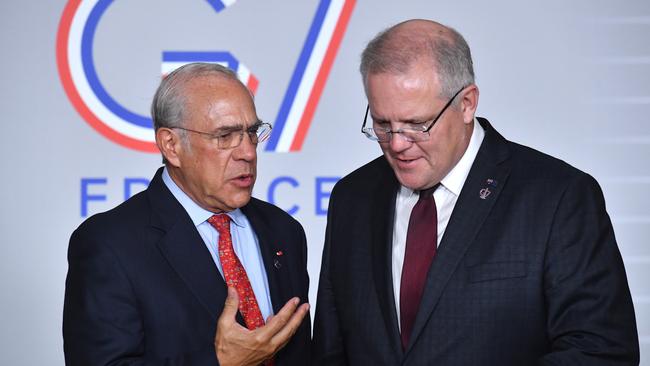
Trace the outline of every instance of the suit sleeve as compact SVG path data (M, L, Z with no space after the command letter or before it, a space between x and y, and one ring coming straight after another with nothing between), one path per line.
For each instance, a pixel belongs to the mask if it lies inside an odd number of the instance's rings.
M617 246L610 220L606 212L603 194L595 180L583 173L568 186L559 204L553 222L546 253L544 282L547 313L547 331L552 350L539 361L540 365L639 365L639 346L633 306L622 259Z
M328 212L328 219L320 273L314 326L313 347L313 360L312 364L316 366L325 365L331 366L342 365L348 365L345 356L344 345L339 326L339 320L336 307L334 292L330 278L331 274L330 269L330 252L333 240L332 234L336 216L335 199L336 192L332 192Z
M302 279L301 302L309 300L309 282L310 284L309 275L307 270L308 262L308 249L306 236L304 230L300 224L298 224L301 239L302 257L301 267L303 271ZM308 312L298 330L294 336L297 343L303 345L301 346L305 351L302 361L311 359L311 328L312 324L309 312ZM298 337L303 337L302 339Z
M157 365L218 365L214 347L208 347L196 353L179 355L173 358L155 360L145 359L145 336L143 322L138 307L137 298L126 274L107 242L100 239L101 235L91 235L88 229L82 226L71 237L68 254L69 268L66 283L63 320L64 349L66 365L71 366L130 365L134 366Z

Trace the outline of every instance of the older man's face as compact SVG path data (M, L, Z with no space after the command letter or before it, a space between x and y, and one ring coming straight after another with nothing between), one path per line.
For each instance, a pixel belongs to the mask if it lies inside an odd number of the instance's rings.
M431 187L441 181L459 161L467 147L472 133L472 119L465 117L459 107L450 106L432 127L428 141L410 142L395 134L390 142L380 143L381 149L401 184L411 189L418 190ZM393 130L410 126L414 126L433 119L438 115L448 101L439 97L439 82L430 65L426 63L414 64L409 72L402 74L382 73L368 74L366 88L374 127L387 127ZM456 98L461 99L463 92Z
M191 197L198 205L212 212L229 211L242 207L249 202L256 177L256 147L245 133L240 145L230 149L219 149L215 141L205 135L187 132L188 144L184 144L178 153L177 182L183 191ZM252 98L247 90L240 84L232 80L213 76L207 76L191 80L185 87L186 99L184 121L184 128L211 133L219 133L242 127L247 128L258 120Z

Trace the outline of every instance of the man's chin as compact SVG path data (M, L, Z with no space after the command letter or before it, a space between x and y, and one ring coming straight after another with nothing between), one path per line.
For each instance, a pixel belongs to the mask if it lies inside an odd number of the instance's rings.
M415 177L412 173L407 174L403 174L397 173L396 176L401 185L412 190L418 190L422 188L424 184L424 182L420 181L419 177Z
M215 196L208 209L208 210L214 212L229 212L238 209L247 205L250 201L252 196L250 190L243 191L239 190L236 192L232 192L228 195L226 200L220 200Z
M235 208L232 209L237 209L242 207L246 205L250 202L251 198L252 197L251 192L242 192L242 193L235 195L234 198L230 204Z

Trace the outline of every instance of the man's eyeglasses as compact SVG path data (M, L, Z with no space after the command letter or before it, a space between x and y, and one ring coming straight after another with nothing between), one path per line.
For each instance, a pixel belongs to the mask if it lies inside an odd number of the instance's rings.
M400 134L406 141L415 142L428 140L429 136L430 136L429 131L455 99L465 87L462 88L456 92L433 120L424 122L414 127L406 127L400 128L394 131L386 127L366 127L367 119L369 112L369 104L367 107L361 131L368 139L382 143L389 142L394 134Z
M215 146L220 149L229 149L237 147L241 144L245 132L249 136L251 143L255 145L268 139L272 128L271 124L258 121L258 122L245 129L241 127L239 128L227 129L223 131L212 133L194 130L182 127L169 127L171 128L178 129L202 135L210 139Z

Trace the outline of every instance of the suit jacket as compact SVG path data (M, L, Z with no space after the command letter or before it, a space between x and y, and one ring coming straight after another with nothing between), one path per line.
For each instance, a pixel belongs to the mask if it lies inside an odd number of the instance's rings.
M457 202L426 279L425 287L408 346L402 350L393 294L391 267L392 230L398 181L384 157L380 157L342 179L334 188L331 196L315 318L313 351L316 365L514 365L636 365L639 361L638 339L633 307L623 265L600 188L593 178L558 160L526 147L505 140L483 119L479 119L486 134Z
M214 345L217 320L222 311L227 293L227 287L200 235L184 209L163 183L160 168L147 189L112 210L89 218L72 235L68 252L69 269L66 284L63 324L64 347L66 364L87 366L104 365L218 365ZM290 298L297 296L306 302L308 295L307 253L305 235L300 224L279 208L253 198L242 210L247 217L257 235L268 279L273 310L277 313ZM276 355L276 365L304 365L309 356L310 320L306 319L288 344ZM239 313L238 322L244 324Z

